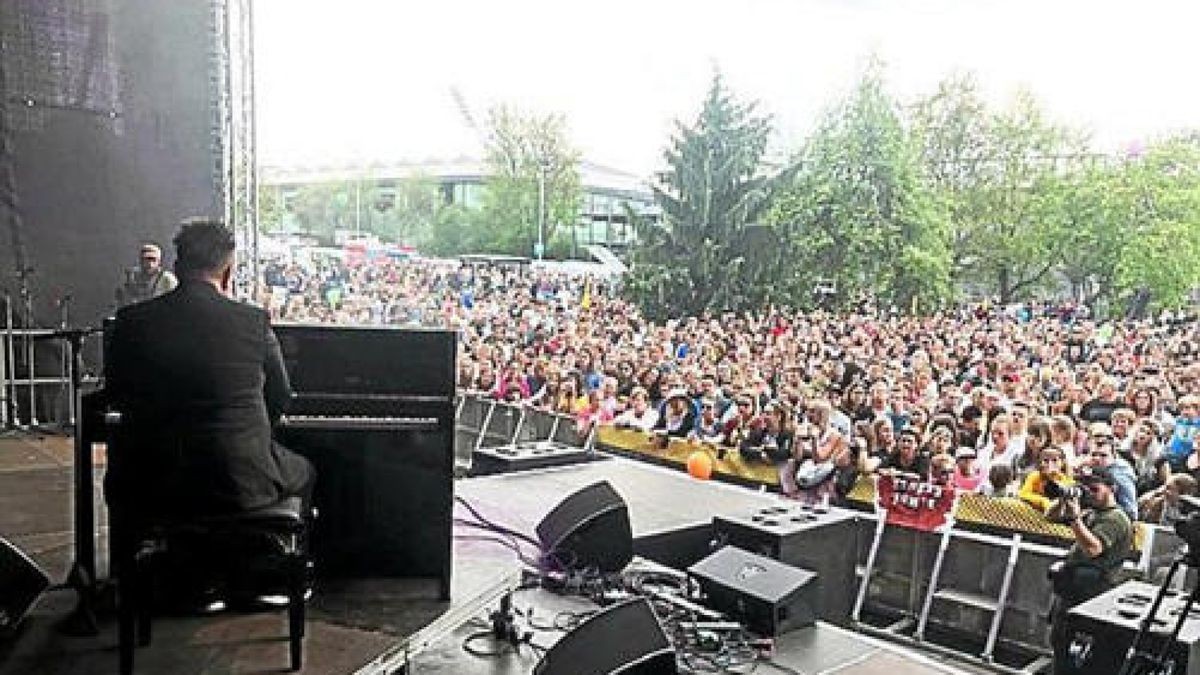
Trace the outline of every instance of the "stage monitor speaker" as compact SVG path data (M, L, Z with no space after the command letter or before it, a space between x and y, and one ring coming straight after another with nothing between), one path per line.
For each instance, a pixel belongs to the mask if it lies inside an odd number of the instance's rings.
M1071 608L1064 618L1064 631L1070 641L1070 651L1060 672L1071 675L1089 675L1101 673L1118 673L1129 658L1129 652L1141 625L1160 589L1157 585L1132 580ZM1193 606L1183 617L1190 591L1168 590L1154 618L1151 633L1140 642L1138 651L1143 654L1161 655L1171 662L1177 675L1197 675L1200 671L1200 610ZM1164 672L1150 669L1144 662L1127 672L1138 673ZM1177 622L1180 630L1172 642L1167 643Z
M769 506L751 511L716 514L712 524L717 541L774 559L785 564L817 573L820 581L820 619L848 626L857 585L855 574L856 556L857 514L838 508L826 510L801 504Z
M762 635L775 636L796 628L812 625L817 617L819 605L818 574L727 545L689 568L688 575L696 579L710 606L746 624L751 630Z
M5 539L0 536L0 633L13 630L31 606L49 585L49 579L36 563Z
M584 621L548 650L533 670L534 675L674 675L678 674L675 653L648 601L643 598L636 598L607 608Z
M601 481L580 490L568 497L547 514L537 526L536 531L543 550L559 568L572 570L595 569L603 573L617 572L625 568L633 558L632 532L626 503L607 481Z

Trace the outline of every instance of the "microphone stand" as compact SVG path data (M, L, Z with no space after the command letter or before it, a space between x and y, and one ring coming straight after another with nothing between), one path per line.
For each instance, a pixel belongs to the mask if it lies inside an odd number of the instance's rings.
M20 284L19 290L23 305L24 335L23 345L26 363L26 370L28 390L29 416L28 425L23 427L35 432L39 425L36 409L36 384L34 339L30 332L34 327L33 296L29 281L29 277L33 274L34 269L27 267L17 271Z

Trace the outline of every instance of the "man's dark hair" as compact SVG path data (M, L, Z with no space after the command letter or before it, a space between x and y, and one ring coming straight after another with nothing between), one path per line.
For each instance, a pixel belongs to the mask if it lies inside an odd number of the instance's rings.
M235 239L232 232L219 221L210 219L192 219L184 222L173 241L176 248L175 270L180 276L218 272L229 261L235 249Z

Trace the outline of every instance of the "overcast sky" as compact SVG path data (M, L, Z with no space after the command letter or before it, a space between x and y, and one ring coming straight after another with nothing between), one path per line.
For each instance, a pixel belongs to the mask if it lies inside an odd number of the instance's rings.
M793 148L812 129L823 108L847 92L871 52L884 58L889 89L906 102L934 90L937 82L954 71L974 71L990 100L1002 103L1019 85L1031 89L1054 119L1092 131L1097 149L1107 151L1183 127L1200 127L1200 1L952 0L465 0L256 0L256 47L260 162L270 164L416 160L480 155L478 135L465 123L450 93L456 88L482 123L490 106L504 101L534 112L562 112L567 118L571 137L587 159L645 176L662 167L661 155L675 119L693 120L717 67L739 98L756 100L774 117L779 148Z

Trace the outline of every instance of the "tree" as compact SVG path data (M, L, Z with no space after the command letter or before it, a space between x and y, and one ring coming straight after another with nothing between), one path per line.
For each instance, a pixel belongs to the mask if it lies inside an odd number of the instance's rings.
M527 255L532 252L539 237L539 222L542 226L541 240L547 245L552 239L559 224L573 224L578 217L582 194L579 170L580 152L572 147L567 137L565 119L557 114L538 116L500 105L489 112L488 141L485 160L488 169L481 217L479 221L481 251Z
M374 181L362 197L362 207L367 214L368 230L385 240L412 245L420 249L429 248L433 234L433 227L439 211L446 207L442 204L437 181L428 175L418 173L398 180L388 187Z
M961 283L997 296L1005 304L1050 283L1064 256L1064 235L1070 232L1068 213L1058 209L1066 196L1054 191L1070 187L1061 179L1085 167L1092 159L1085 151L1085 139L1073 130L1049 122L1030 93L1019 91L1007 107L997 111L989 110L979 95L973 77L956 75L940 83L937 93L918 102L913 109L913 127L920 142L922 163L937 198L945 203L949 212L954 272Z
M291 200L291 210L299 227L300 231L327 241L332 241L335 230L353 227L352 216L346 207L350 201L347 184L332 182L303 185L297 189Z
M697 315L709 310L736 310L759 307L771 298L772 282L779 271L780 258L775 231L761 223L775 189L787 172L765 173L761 162L771 129L769 118L756 114L756 103L741 103L734 98L716 74L696 120L690 127L676 121L676 132L664 153L667 169L658 174L654 194L663 211L663 220L636 223L638 237L632 252L632 269L625 289L650 317Z
M281 231L284 227L285 207L280 188L273 186L267 186L260 183L257 187L258 197L257 201L258 211L258 226L260 231L268 233Z
M437 256L451 256L464 253L473 253L488 250L488 246L479 238L483 230L479 222L480 214L460 205L456 204L442 207L438 210L430 227L428 240L421 245L421 249Z
M1119 183L1114 190L1119 206L1112 221L1121 221L1126 238L1115 274L1115 293L1126 296L1141 290L1148 291L1155 305L1169 308L1182 303L1188 293L1200 283L1200 269L1195 261L1200 260L1200 136L1188 135L1166 139L1151 145L1142 156L1131 158L1122 165Z
M917 151L900 120L898 104L885 92L881 64L874 59L849 97L829 110L800 153L800 168L792 184L775 206L771 219L786 233L784 246L791 263L790 287L794 298L805 298L819 281L835 281L842 302L868 292L893 305L908 310L919 302L927 307L941 304L951 293L949 236L945 211L924 184Z
M1056 174L1078 170L1081 163L1087 160L1084 140L1069 129L1049 123L1031 95L1020 91L1009 107L992 117L989 138L989 159L985 162L984 183L979 187L983 221L974 224L976 264L970 267L982 278L990 281L1001 303L1007 303L1025 296L1049 281L1063 254L1063 229L1046 212L1047 190L1059 184Z
M989 152L989 111L978 90L974 76L969 74L955 74L940 82L934 94L918 101L911 109L912 129L926 180L934 192L934 196L946 206L949 223L952 269L955 273L964 267L976 252L971 249L973 234L985 220L978 188L984 184L984 171Z
M1115 288L1118 265L1127 242L1120 192L1117 187L1121 180L1121 167L1098 161L1069 171L1046 177L1039 186L1041 215L1057 233L1055 237L1058 256L1057 268L1070 284L1073 297L1095 310L1099 304L1109 301Z

